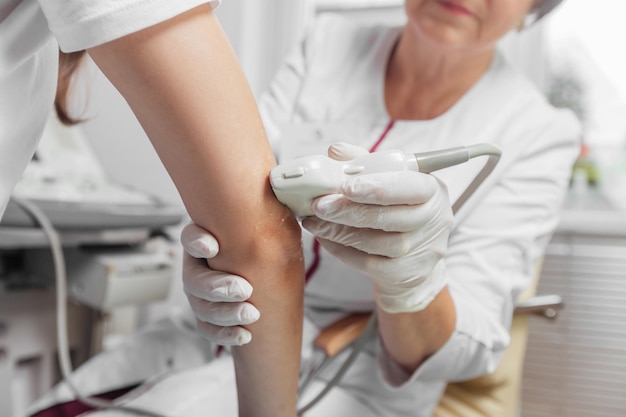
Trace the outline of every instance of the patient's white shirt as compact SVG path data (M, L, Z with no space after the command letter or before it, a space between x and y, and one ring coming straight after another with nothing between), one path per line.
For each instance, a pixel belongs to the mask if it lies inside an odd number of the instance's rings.
M13 188L33 154L52 108L56 87L59 47L66 52L81 50L99 45L158 23L204 3L219 4L219 0L39 0L0 0L0 218L3 213Z

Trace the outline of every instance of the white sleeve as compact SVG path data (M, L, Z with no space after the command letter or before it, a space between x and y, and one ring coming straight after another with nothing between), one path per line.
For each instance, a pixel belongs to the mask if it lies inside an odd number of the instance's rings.
M509 330L516 300L519 294L532 283L537 263L558 223L558 214L567 190L570 173L579 148L579 124L571 115L557 112L550 122L537 126L534 141L502 174L462 223L457 226L450 237L449 248L445 258L450 290L456 307L457 321L454 333L444 346L432 356L412 375L408 375L396 366L382 350L380 358L381 369L386 380L393 386L402 385L416 379L424 381L453 381L466 380L492 372L497 366L509 342Z
M272 80L268 89L260 97L258 101L259 110L270 142L275 153L277 154L281 132L285 125L302 122L299 103L305 85L310 86L312 66L319 71L320 67L325 70L341 61L337 58L327 55L330 48L333 54L334 49L328 47L329 39L339 31L344 30L341 24L342 20L329 14L329 15L316 18L306 30L303 38L294 48L280 66ZM311 116L307 114L303 117Z
M214 7L218 6L221 0L73 0L39 0L42 9L47 19L50 30L55 36L62 50L66 52L76 51L96 46L113 40L156 24L166 20L202 4L209 3Z
M293 118L301 91L307 75L307 53L311 45L310 38L308 37L297 44L280 66L272 80L269 87L260 97L258 101L258 107L266 132L274 153L278 154L281 131L286 124L295 122Z

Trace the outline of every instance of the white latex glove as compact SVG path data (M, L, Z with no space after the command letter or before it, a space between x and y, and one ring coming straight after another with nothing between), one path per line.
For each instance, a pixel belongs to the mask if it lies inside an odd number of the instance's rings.
M185 226L181 234L181 240L185 252L183 260L183 276L184 290L197 320L198 331L206 338L220 345L229 346L239 346L249 343L251 339L251 332L240 326L254 323L260 316L259 311L251 304L245 301L251 296L253 289L249 282L242 277L210 269L205 260L216 256L219 251L219 245L214 236L204 229L192 223Z
M311 205L315 216L305 218L302 222L303 227L316 236L325 249L346 264L372 278L376 302L380 308L389 313L416 312L426 308L447 282L443 259L447 249L448 237L453 225L453 216L446 187L432 175L409 171L401 171L357 176L346 181L340 193L316 198ZM329 149L329 157L339 160L349 160L369 152L361 147L339 142Z

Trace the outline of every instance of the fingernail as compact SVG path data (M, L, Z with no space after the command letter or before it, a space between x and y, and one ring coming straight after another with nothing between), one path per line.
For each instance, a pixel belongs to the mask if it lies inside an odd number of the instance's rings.
M204 239L200 238L193 241L189 243L189 254L197 258L211 258L217 255L218 251L218 247L214 243L213 239Z
M234 298L238 298L242 301L247 300L251 296L252 292L252 287L247 281L243 282L240 280L234 280L229 288L229 295Z
M249 304L246 304L242 310L241 316L243 321L247 324L250 324L256 322L260 317L260 312L253 306Z
M335 202L341 199L343 197L338 194L329 194L331 195L324 196L317 199L313 201L312 208L313 212L320 217L328 215L336 210L335 206Z
M308 217L304 219L303 219L301 223L303 228L312 233L314 233L316 229L316 227L318 223L317 219L313 217Z
M219 299L231 299L237 296L233 295L231 290L230 287L226 286L218 286L210 290L210 294L214 297L219 296Z
M210 294L216 299L220 299L233 302L247 300L251 295L252 292L250 284L246 285L240 281L242 279L231 279L220 283L210 290Z
M328 153L329 157L336 159L341 157L343 154L342 147L340 143L338 143L331 145L328 149Z
M237 342L239 346L247 344L250 342L252 337L250 332L244 331L240 332L239 333L239 337L237 338Z
M251 333L245 329L240 327L223 327L217 339L224 343L225 341L227 345L236 346L241 346L250 342L251 340Z

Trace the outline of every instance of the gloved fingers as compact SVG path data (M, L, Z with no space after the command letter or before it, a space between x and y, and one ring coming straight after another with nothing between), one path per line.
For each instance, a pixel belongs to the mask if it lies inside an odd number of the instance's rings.
M339 259L348 266L358 271L375 279L381 273L387 274L390 271L386 271L387 267L395 270L394 264L392 259L382 256L368 254L360 250L324 239L318 238L321 246L332 255Z
M351 160L356 158L371 153L366 149L356 145L344 142L337 142L330 146L327 152L329 157L334 160L343 161Z
M247 300L252 295L253 289L252 285L245 279L239 276L230 274L224 272L211 270L204 259L193 258L191 255L183 254L183 277L184 289L186 293L205 300L216 302L220 301L229 302L238 302Z
M188 294L187 295L189 303L195 315L198 320L220 326L230 326L251 324L257 321L260 316L258 309L251 304L246 302L232 303L234 302L210 302Z
M372 278L379 288L383 288L385 292L392 293L404 292L420 285L441 258L442 254L425 251L411 255L410 259L400 262L395 258L370 254L324 239L318 239L322 247L332 255L336 257L348 266Z
M215 256L219 253L219 244L213 235L193 222L184 227L181 233L181 242L185 252L183 256L183 275L184 289L197 320L197 326L199 333L209 340L224 346L240 346L251 342L251 332L240 326L256 322L260 316L260 312L252 304L245 302L251 295L253 289L249 282L242 277L210 269L206 260Z
M422 204L430 199L444 186L432 175L406 170L408 171L397 171L360 175L348 179L342 186L341 193L352 201L366 204L385 205L413 205Z
M181 233L181 242L185 251L190 255L196 258L212 258L218 254L219 250L219 244L213 235L204 229L194 223L188 223L183 229Z
M241 346L250 342L252 337L251 333L245 328L238 326L223 327L200 321L197 321L197 328L199 333L208 340L223 346Z
M370 228L393 232L407 232L419 229L433 217L429 204L421 205L396 205L390 206L356 203L341 194L331 194L315 199L310 206L316 218L332 222L359 228Z
M388 232L371 228L357 228L340 224L324 221L314 217L309 217L302 220L302 226L316 237L354 248L368 254L377 255L393 258L397 258L406 255L409 251L414 240L411 233Z

